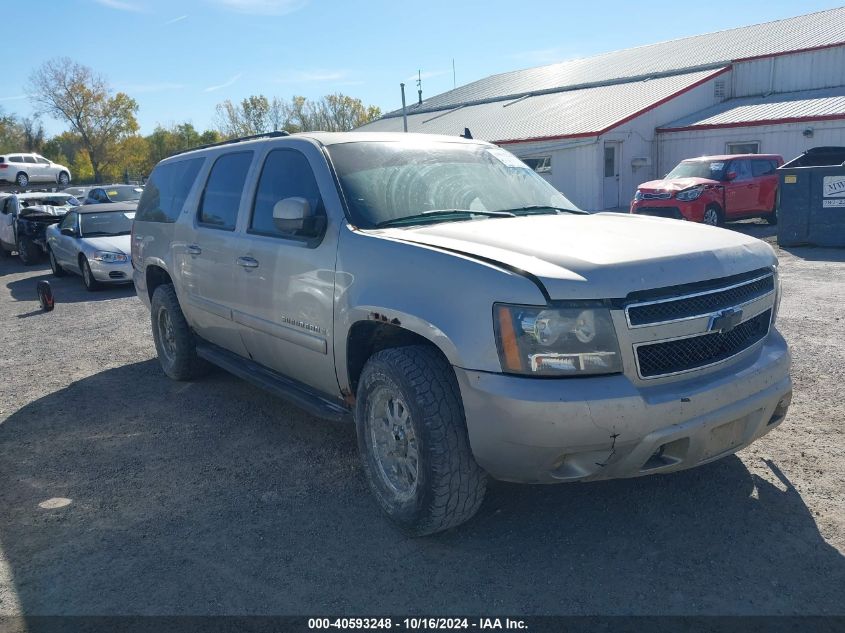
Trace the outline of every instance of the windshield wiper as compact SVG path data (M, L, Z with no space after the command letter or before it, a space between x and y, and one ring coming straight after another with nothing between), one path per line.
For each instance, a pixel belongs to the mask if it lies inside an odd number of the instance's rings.
M375 228L381 228L406 224L411 224L441 217L458 219L470 216L477 215L489 217L514 217L516 214L508 210L498 211L457 209L439 209L425 211L421 213L383 221L376 224Z
M557 214L562 213L587 214L588 212L581 210L558 207L547 205L530 205L526 206L503 210L515 214L529 215L536 214Z

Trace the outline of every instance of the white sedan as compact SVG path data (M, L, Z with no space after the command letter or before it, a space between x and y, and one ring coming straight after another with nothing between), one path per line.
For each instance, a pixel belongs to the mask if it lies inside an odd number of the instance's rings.
M68 212L61 222L47 228L47 246L52 271L55 276L62 276L69 272L81 275L87 289L93 291L105 284L132 283L132 277L130 232L135 214L136 204L111 203L91 206L85 205Z

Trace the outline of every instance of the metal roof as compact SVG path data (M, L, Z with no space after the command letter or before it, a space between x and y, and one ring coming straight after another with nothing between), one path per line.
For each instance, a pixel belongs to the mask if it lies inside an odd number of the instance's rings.
M785 123L793 121L806 121L845 118L845 87L833 88L776 94L772 94L766 97L752 97L732 99L677 120L658 128L660 132L685 130Z
M459 105L547 91L560 90L723 66L738 60L830 46L845 43L845 6L833 9L766 23L732 29L611 52L591 57L493 75L424 100L421 106L413 105L408 108L409 113L438 110ZM384 116L401 116L401 109Z
M475 138L498 142L597 135L726 70L723 68L653 79L541 95L454 108L437 112L408 115L408 131L450 135L462 134L467 127ZM403 132L402 116L395 118L383 118L358 128L362 132Z

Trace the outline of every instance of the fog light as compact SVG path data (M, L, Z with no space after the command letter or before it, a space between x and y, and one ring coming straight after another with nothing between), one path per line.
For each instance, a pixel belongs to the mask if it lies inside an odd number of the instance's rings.
M768 423L769 426L776 424L783 420L791 403L792 395L791 391L781 398L781 399L776 406L772 415Z

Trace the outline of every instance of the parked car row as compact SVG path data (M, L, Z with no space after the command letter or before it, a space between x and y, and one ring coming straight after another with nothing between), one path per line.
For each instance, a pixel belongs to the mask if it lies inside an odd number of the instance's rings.
M131 283L131 270L128 263L129 247L129 233L137 204L143 191L143 186L116 184L85 187L70 187L59 193L35 192L0 194L0 255L8 256L16 252L24 265L31 265L48 256L54 275L61 276L68 272L80 274L87 289L94 290L107 284Z

